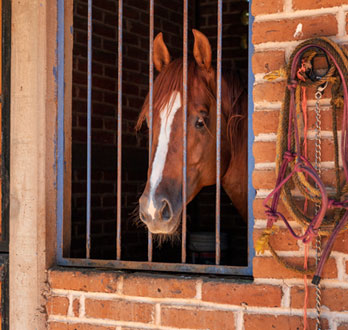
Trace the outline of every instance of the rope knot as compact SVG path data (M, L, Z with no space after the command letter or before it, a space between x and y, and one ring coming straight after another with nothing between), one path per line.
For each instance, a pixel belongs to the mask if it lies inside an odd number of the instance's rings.
M348 200L343 200L345 201L340 202L330 199L328 202L328 209L339 208L341 208L348 209Z
M307 243L311 242L313 238L315 238L318 234L319 230L317 229L315 229L311 226L310 225L307 229L306 234L302 241L306 244Z
M270 208L264 212L266 213L268 220L272 223L273 223L278 220L279 217L277 213L271 209Z
M286 151L284 154L283 158L289 161L289 162L293 160L294 158L295 160L295 154L289 151Z
M335 200L329 199L328 204L328 209L331 209L337 207L337 202Z
M296 88L298 84L299 83L295 80L291 80L288 84L287 86L290 91L294 89L296 89Z

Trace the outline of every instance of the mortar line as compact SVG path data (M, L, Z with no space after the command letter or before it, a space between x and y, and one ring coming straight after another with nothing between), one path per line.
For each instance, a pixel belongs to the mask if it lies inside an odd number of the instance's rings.
M293 41L281 41L269 42L257 44L254 45L255 51L256 52L271 50L286 50L290 48L294 48L299 44L305 40L295 40ZM342 44L344 44L348 42L348 36L341 37L337 36L330 36L330 39L335 42Z
M325 15L330 14L336 14L339 10L348 11L348 5L340 5L342 6L329 7L312 9L308 9L278 12L277 13L265 14L255 16L255 22L264 22L268 21L279 20L299 18L316 17Z
M123 300L132 301L130 302L149 303L155 305L156 302L161 304L161 308L164 304L167 308L179 308L193 310L198 308L209 311L219 310L226 311L237 311L246 310L253 313L261 312L262 313L276 313L280 315L284 315L296 309L292 309L280 307L271 307L236 305L201 301L177 299L176 300L165 298L155 298L139 297L123 297ZM275 286L283 285L285 282L289 285L296 286L303 284L303 280L293 281L295 280L290 281L286 279L272 279L272 281L265 279L253 282L256 285L266 285L264 284ZM112 297L110 293L108 296L102 296L89 295L89 298L98 298L101 300L107 300L118 299L121 297ZM348 288L348 282L344 287L341 282L335 280L339 285L333 286L331 287L340 288ZM322 287L330 287L328 280L322 280ZM346 316L348 320L348 314L346 313ZM75 291L75 295L79 294Z
M217 310L226 311L234 311L236 312L241 311L247 314L260 314L265 315L288 316L303 316L303 308L261 307L257 307L244 305L244 306L235 309L227 308L220 308ZM84 317L86 318L69 317L58 315L49 315L48 322L57 320L66 321L74 323L90 323L104 325L118 325L125 326L134 325L132 326L140 325L152 329L153 327L170 329L170 327L158 326L154 324L146 323L123 321L112 320L108 319L103 319ZM324 309L321 314L325 318L330 319L334 318L340 322L344 321L348 321L348 312L331 311ZM316 310L312 308L308 310L308 316L312 318L316 318ZM174 308L177 306L167 306L170 308ZM191 311L196 308L191 307Z

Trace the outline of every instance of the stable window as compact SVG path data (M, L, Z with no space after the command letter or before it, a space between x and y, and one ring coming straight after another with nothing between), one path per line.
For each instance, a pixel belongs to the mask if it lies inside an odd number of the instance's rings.
M98 266L128 269L233 275L251 275L252 245L252 201L255 195L251 185L252 157L248 152L251 141L251 96L252 77L249 62L251 49L248 45L249 2L232 0L226 1L205 0L189 1L80 0L68 1L58 0L58 75L57 174L58 264L72 266Z

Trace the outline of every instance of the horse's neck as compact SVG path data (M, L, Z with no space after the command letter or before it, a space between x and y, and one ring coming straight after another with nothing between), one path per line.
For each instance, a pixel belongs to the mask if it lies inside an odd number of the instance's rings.
M224 189L230 198L233 204L245 221L247 218L247 181L248 177L247 175L248 171L247 160L247 139L248 138L244 137L241 139L243 144L238 152L235 156L230 159L229 165L225 174L222 179L222 184Z

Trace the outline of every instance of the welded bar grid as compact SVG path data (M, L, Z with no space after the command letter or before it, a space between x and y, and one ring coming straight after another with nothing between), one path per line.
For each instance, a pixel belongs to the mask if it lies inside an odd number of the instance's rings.
M121 260L121 197L122 175L122 57L123 35L123 0L118 0L118 64L118 101L117 124L117 232L116 236L117 256L117 260Z
M149 130L149 156L148 154L149 162L149 167L151 163L152 147L152 141L153 135L152 137L153 123L153 83L154 79L153 62L153 52L154 30L154 0L150 0L149 4L150 8L149 25L149 124L148 122ZM152 263L153 249L153 243L152 234L148 229L148 261Z
M87 79L87 187L86 210L86 258L89 259L90 257L91 241L91 104L92 75L92 0L88 0L88 40Z
M215 260L216 266L220 264L221 257L220 242L220 223L221 219L220 216L221 186L221 77L222 79L221 72L222 48L222 0L218 0L218 25L217 48L217 93L216 97L217 101L216 110L217 115L216 120L216 213L215 218L216 224L216 238L215 242L216 248L216 256Z
M182 215L182 246L181 259L182 263L186 263L186 247L187 225L187 209L186 205L187 197L187 82L188 60L188 0L184 0L183 3L183 93L182 97L183 101L183 119L182 117L183 125L183 162L182 173L183 177L182 194L182 202L183 206Z

